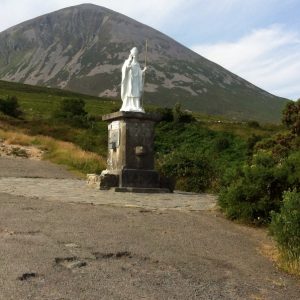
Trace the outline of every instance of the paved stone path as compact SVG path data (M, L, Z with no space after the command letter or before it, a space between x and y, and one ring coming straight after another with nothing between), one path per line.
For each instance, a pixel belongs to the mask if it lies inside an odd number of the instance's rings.
M0 180L0 191L12 195L38 198L47 200L51 200L65 202L88 203L92 203L96 205L108 205L128 207L138 207L151 210L162 209L167 209L191 211L209 210L215 208L216 204L216 196L208 194L196 194L192 193L176 192L172 194L149 194L121 193L110 191L103 191L87 186L86 182L82 180L70 179L33 178L13 178L15 177L6 178L2 177Z

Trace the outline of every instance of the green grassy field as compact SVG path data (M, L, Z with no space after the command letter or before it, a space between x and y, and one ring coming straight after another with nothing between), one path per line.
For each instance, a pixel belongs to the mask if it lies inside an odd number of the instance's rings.
M71 98L69 99L80 98L86 102L86 110L94 115L100 115L108 113L120 105L120 100L113 100L85 95L62 90L28 85L3 81L0 81L0 98L4 98L8 96L16 96L18 99L22 109L25 114L24 118L28 120L33 119L46 119L51 118L51 114L57 107L60 101L64 99Z

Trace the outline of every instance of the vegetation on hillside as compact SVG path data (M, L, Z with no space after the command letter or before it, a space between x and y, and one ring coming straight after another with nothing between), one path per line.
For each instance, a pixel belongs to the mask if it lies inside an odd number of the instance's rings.
M287 130L273 135L256 143L252 154L249 158L230 179L222 188L219 199L219 204L228 217L232 219L236 219L257 224L267 224L271 223L270 230L278 244L281 255L281 265L295 273L300 274L300 170L300 99L296 102L289 102L283 112L283 122L286 126Z
M241 219L248 222L261 223L269 223L271 211L278 211L281 207L284 191L291 189L300 189L300 132L298 129L300 117L299 111L300 101L289 103L283 113L283 123L287 126L287 130L275 134L269 137L256 142L253 148L253 152L249 157L246 163L242 165L238 172L232 176L228 182L223 188L220 197L220 204L228 216L233 219Z
M13 128L19 128L23 132L30 135L42 135L49 136L55 139L70 142L79 146L84 150L94 152L105 157L107 148L107 127L105 123L101 121L101 115L108 113L114 110L118 107L118 103L114 101L60 90L0 81L0 98L6 99L9 98L18 98L18 109L23 113L16 118L8 118L8 114L1 110L5 115L1 116L6 120L6 124L10 124Z
M164 121L158 124L156 132L156 142L155 144L157 156L157 167L160 172L166 176L172 176L176 181L176 189L196 192L207 191L217 191L220 187L222 181L221 176L229 167L234 168L246 159L247 149L247 142L239 137L226 132L219 132L211 130L199 122L193 121L190 122L178 121L175 116L175 121Z
M105 159L107 143L107 126L103 122L99 121L101 115L109 112L115 109L116 105L114 101L107 100L60 90L0 81L0 102L0 137L4 138L10 143L22 144L23 143L32 144L45 150L45 158L57 163L63 164L67 166L71 169L83 173L98 173L105 168Z
M279 129L278 126L263 126L256 122L232 122L225 119L219 119L215 117L209 117L201 115L193 115L181 109L180 105L176 105L173 110L166 108L157 110L162 116L162 121L156 126L156 139L155 143L157 168L163 175L173 177L176 182L177 189L195 192L206 191L210 191L217 192L230 181L232 176L238 172L239 166L247 162L257 141L270 136Z

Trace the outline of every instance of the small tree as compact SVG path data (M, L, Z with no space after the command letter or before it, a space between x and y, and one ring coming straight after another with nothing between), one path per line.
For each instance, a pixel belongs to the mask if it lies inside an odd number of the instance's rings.
M84 100L80 99L65 99L60 103L59 108L54 111L53 117L56 119L60 119L66 121L71 124L75 126L86 126L87 122L87 113L85 110L85 104Z
M155 112L159 113L161 116L161 121L170 122L172 122L174 120L173 111L171 108L163 107L165 108L157 108Z
M300 100L299 98L296 102L292 102L292 101L288 103L287 104L283 112L283 116L282 121L285 126L287 126L287 128L291 129L292 133L298 136L300 136Z
M182 108L181 103L179 103L177 102L174 107L173 110L173 116L174 122L181 123L190 123L194 121L194 118L191 113L187 112L188 111L183 111Z
M18 100L19 99L15 96L9 96L5 99L0 99L0 111L1 111L5 114L16 118L20 117L22 114Z

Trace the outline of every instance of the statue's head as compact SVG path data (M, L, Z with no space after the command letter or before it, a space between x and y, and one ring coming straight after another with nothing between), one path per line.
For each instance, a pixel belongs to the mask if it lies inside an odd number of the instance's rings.
M135 47L131 49L130 53L133 57L137 57L138 53L138 49Z

